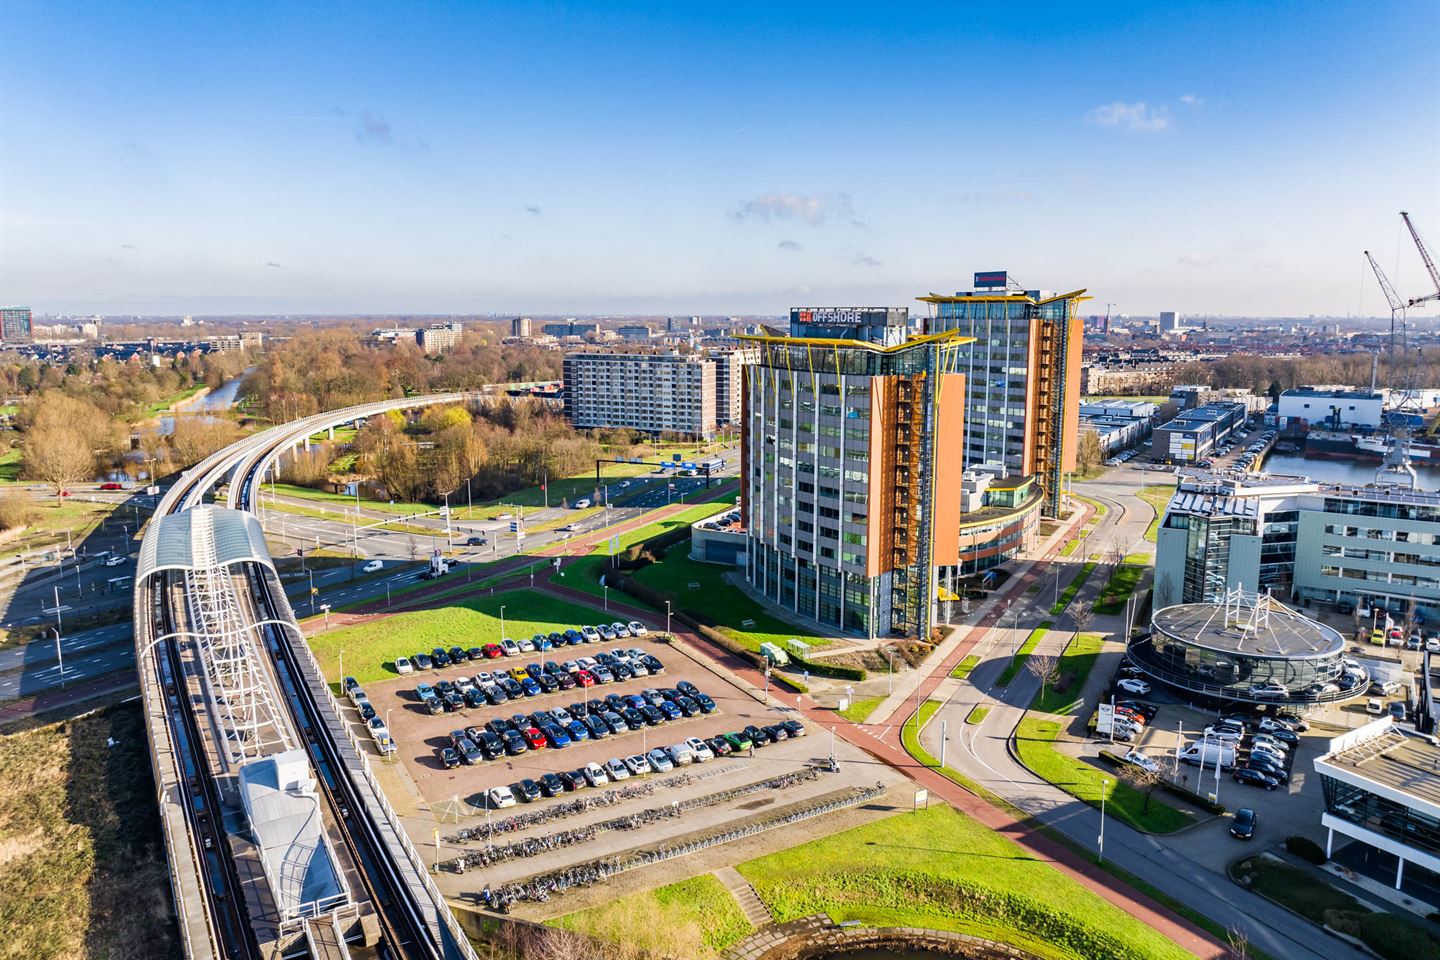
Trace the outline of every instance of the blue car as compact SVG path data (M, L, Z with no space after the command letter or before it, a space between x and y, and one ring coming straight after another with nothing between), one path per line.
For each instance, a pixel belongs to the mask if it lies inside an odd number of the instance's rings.
M581 723L573 720L565 727L572 741L577 742L589 739L589 730Z
M537 634L532 637L532 641L537 651L546 651L552 649L552 644L547 636L542 634Z
M558 725L552 724L548 724L540 729L545 736L551 748L558 749L562 749L571 745L571 739Z
M636 709L640 709L648 705L648 701L643 697L638 694L631 694L625 698L626 703L630 706Z
M659 709L666 719L671 721L679 719L683 713L672 701L661 701L657 708Z
M525 680L521 681L521 686L525 696L530 697L539 695L541 691L540 685L535 679L527 677Z

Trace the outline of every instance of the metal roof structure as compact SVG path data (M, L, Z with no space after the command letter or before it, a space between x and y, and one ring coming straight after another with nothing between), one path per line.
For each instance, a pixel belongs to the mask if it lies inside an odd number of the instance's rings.
M1270 659L1304 659L1339 656L1345 645L1344 637L1336 630L1303 616L1268 595L1246 594L1238 588L1226 595L1226 602L1177 604L1157 610L1151 619L1154 630L1176 640L1222 653Z
M256 516L247 512L204 505L175 513L156 517L150 524L141 545L135 578L138 586L151 575L163 570L193 571L212 564L224 568L236 563L253 562L273 567L260 522Z
M247 763L239 769L240 795L282 922L330 912L351 899L337 868L326 840L319 802L306 753L302 750L292 750Z

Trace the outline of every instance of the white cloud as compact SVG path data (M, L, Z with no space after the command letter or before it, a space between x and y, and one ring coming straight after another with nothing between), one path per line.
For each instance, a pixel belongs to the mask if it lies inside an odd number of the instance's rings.
M742 203L731 215L738 221L796 221L812 226L820 226L832 221L845 220L858 227L863 227L863 223L856 218L853 204L849 195L844 193L806 194L787 192L772 192Z
M1177 264L1184 267L1197 268L1210 266L1218 262L1219 258L1213 255L1202 254L1192 252L1181 255L1177 259Z
M1188 107L1197 107L1205 103L1204 99L1192 93L1188 93L1180 96L1178 101Z
M1143 101L1128 104L1117 101L1093 109L1087 116L1088 121L1097 125L1109 127L1120 127L1136 131L1155 132L1167 130L1171 123L1167 107L1152 108Z

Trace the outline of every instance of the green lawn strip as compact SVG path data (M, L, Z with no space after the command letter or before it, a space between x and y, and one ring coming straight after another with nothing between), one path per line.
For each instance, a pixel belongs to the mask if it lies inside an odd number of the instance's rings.
M1418 924L1398 913L1378 913L1370 910L1352 897L1308 871L1269 857L1255 856L1232 866L1231 875L1247 879L1249 889L1298 913L1316 924L1331 926L1359 939L1386 960L1435 960L1440 957L1440 943Z
M22 463L22 450L18 447L11 447L0 454L0 482L9 483L19 482L19 476Z
M988 715L990 708L985 706L975 706L967 716L965 721L967 724L976 725L980 724Z
M1148 882L1114 865L1113 861L1100 861L1093 851L1050 827L987 788L950 767L944 766L920 744L920 732L942 704L937 701L926 701L918 714L912 715L902 726L902 744L907 753L924 766L945 777L998 809L1002 810L1029 829L1066 848L1075 856L1108 873L1124 884L1209 933L1223 943L1228 933L1226 926L1160 890ZM1279 960L1271 955L1252 946L1249 960Z
M1103 646L1104 635L1092 633L1082 633L1074 636L1061 655L1059 663L1060 678L1037 695L1030 709L1040 712L1054 714L1068 714L1078 702L1077 699Z
M666 931L664 946L674 949L678 941L701 942L712 951L721 951L755 932L731 894L715 876L709 873L652 890L629 895L607 903L555 919L552 925L604 939L631 938L637 936L634 921L637 916L646 918L650 929ZM631 941L627 946L647 948L653 945Z
M762 643L771 642L784 648L792 637L817 647L829 645L830 639L774 616L759 604L723 578L723 574L733 568L697 562L688 557L688 548L670 549L662 560L639 569L634 575L639 582L670 597L677 609L693 611L723 626L718 628L749 649L758 651ZM754 626L744 626L746 620L753 621Z
M884 701L886 697L855 698L846 709L838 711L839 715L855 723L864 723L875 709Z
M1142 957L1158 960L1178 960L1192 956L1174 943L994 831L941 803L926 810L900 814L740 864L736 867L781 923L824 912L840 923L853 920L872 926L903 926L957 931L1005 942L1047 960L1117 960Z
M1152 505L1156 511L1156 515L1149 525L1145 534L1145 539L1153 543L1157 541L1158 527L1163 518L1164 512L1175 491L1175 483L1156 485L1147 485L1140 490L1138 495Z
M1075 798L1098 808L1102 792L1105 796L1107 813L1140 830L1153 833L1170 833L1194 822L1186 813L1166 804L1157 795L1152 797L1146 814L1144 794L1123 782L1112 771L1103 771L1056 749L1054 745L1061 725L1055 721L1026 715L1016 730L1015 742L1017 753L1027 768Z
M518 638L567 629L582 624L599 622L602 616L596 609L576 604L524 588L477 598L468 598L444 607L402 613L316 635L309 642L324 672L338 690L340 650L344 650L344 672L363 683L396 677L394 658L429 651L436 647L470 647L498 641L501 637L499 616L500 606L505 605L505 635Z
M1052 626L1052 621L1043 621L1037 628L1033 629L1010 662L997 680L997 685L1003 687L1007 686L1023 668L1028 657Z
M1050 612L1051 617L1057 617L1061 615L1084 584L1097 565L1093 562L1084 563L1080 570L1061 594L1058 601L1052 605Z
M957 679L966 679L971 672L980 662L980 657L975 654L969 654L950 672L949 677Z
M1096 614L1108 615L1117 614L1124 610L1126 602L1134 593L1149 566L1149 557L1145 555L1137 555L1143 558L1140 562L1127 557L1124 562L1115 567L1114 571L1097 599L1093 609Z
M1079 547L1080 541L1077 539L1072 539L1064 544L1059 551L1059 556L1068 557Z
M153 417L168 411L174 405L192 397L206 386L201 384L152 403L145 407L142 412L143 417Z

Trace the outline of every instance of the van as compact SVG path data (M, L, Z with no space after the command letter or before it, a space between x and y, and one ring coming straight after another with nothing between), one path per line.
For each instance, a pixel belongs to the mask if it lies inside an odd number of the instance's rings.
M592 501L587 498L583 498L576 501L573 505L574 509L585 509L592 506Z
M1226 769L1234 767L1236 752L1234 743L1209 740L1183 743L1177 754L1179 760L1188 765L1213 768L1218 762L1221 767Z
M694 753L688 745L681 743L667 747L666 750L675 766L682 766L690 764L694 761Z
M1366 713L1377 716L1384 714L1385 710L1384 703L1379 699L1375 698L1371 698L1366 701Z
M379 559L373 559L365 564L362 569L365 573L377 572L383 568L383 562Z

